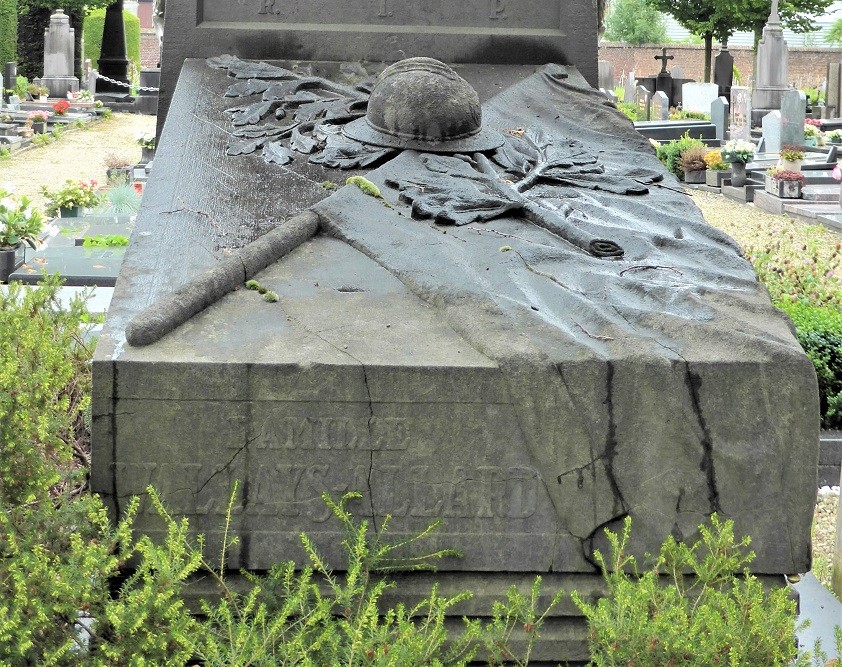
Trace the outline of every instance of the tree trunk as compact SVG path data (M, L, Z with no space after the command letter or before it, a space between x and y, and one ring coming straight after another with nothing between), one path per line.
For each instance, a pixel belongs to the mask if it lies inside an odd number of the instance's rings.
M712 56L712 47L713 37L712 33L706 33L703 35L704 41L704 82L711 82Z

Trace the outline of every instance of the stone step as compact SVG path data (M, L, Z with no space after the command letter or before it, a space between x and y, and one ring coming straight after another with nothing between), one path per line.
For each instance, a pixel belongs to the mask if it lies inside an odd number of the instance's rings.
M838 202L840 197L840 187L838 183L832 184L824 184L808 185L802 188L802 199L809 201L824 202Z

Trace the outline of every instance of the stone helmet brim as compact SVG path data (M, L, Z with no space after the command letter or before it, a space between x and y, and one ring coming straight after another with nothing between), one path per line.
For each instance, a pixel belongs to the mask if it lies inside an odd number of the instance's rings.
M504 144L504 135L488 128L481 128L477 133L461 138L449 140L432 141L428 139L405 138L385 133L371 126L366 118L360 118L344 126L343 132L348 138L368 144L384 147L435 153L464 153L483 152L495 150Z

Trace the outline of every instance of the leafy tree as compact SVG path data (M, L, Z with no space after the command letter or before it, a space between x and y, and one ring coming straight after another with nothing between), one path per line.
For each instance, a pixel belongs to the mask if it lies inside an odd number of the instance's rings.
M607 41L624 42L637 45L644 44L658 44L666 42L666 29L663 15L652 7L644 0L617 0L612 3L606 22L606 31L604 37Z
M726 44L728 39L734 31L733 25L735 21L731 8L731 3L718 0L646 0L649 6L659 11L670 14L680 25L704 41L705 53L704 80L709 82L711 78L712 43L715 38L721 43Z
M779 13L782 25L792 31L798 33L809 32L816 29L813 19L824 14L834 0L780 0L779 7ZM731 0L728 4L728 9L734 20L733 26L735 30L742 30L754 32L754 45L756 49L762 35L763 28L767 22L771 9L771 0Z
M824 39L825 42L831 44L839 46L842 45L842 18L841 18L834 21Z

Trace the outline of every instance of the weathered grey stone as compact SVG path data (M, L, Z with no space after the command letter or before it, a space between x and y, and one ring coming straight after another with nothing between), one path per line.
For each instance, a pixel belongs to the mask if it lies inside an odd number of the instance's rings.
M49 27L44 31L44 75L40 83L49 89L49 96L65 98L68 92L77 92L79 88L79 81L74 75L74 39L75 31L70 26L70 19L60 8L51 15Z
M725 97L719 97L711 103L710 113L711 115L711 123L716 127L716 139L723 141L727 139L730 125L730 105L728 101Z
M775 153L779 152L782 145L781 141L782 125L781 111L774 110L762 118L762 135L764 142L764 152L771 153Z
M752 90L752 106L759 118L772 110L781 109L782 94L789 88L788 69L788 51L778 13L778 0L772 0L772 8L757 49L756 63L754 79L754 86Z
M651 103L651 107L650 120L667 120L669 117L669 100L667 96L664 92L658 91L652 96Z
M613 63L603 60L598 60L598 87L611 91L615 88L614 68Z
M801 90L790 89L783 94L781 100L781 145L796 145L800 146L804 144L804 128L806 116L806 96Z
M330 0L320 3L301 2L291 5L280 0L170 0L167 9L167 30L162 59L162 91L158 116L164 120L184 58L206 58L230 51L243 58L301 60L393 62L411 56L434 57L449 64L470 63L519 64L539 65L550 62L575 64L592 86L598 84L596 3L555 0L491 0L487 2L458 3L442 0L420 3L409 0L379 0L369 3L350 3L345 0Z
M833 589L837 596L842 598L842 511L837 514L836 539L833 563L832 580ZM842 479L840 479L840 486L842 486Z
M827 68L826 101L826 108L827 118L838 118L840 114L840 86L842 74L842 64L838 62L829 62Z
M730 114L730 122L729 139L743 139L747 140L750 139L752 111L752 94L750 89L746 87L736 86L731 87Z
M651 120L651 107L650 102L652 94L648 89L643 86L639 85L636 88L634 101L637 107L643 111L645 115L645 120Z
M636 90L636 80L634 71L628 72L624 80L624 102L632 102L635 100Z
M710 113L710 105L718 96L718 88L715 84L690 82L682 85L682 107L684 110L704 113Z

